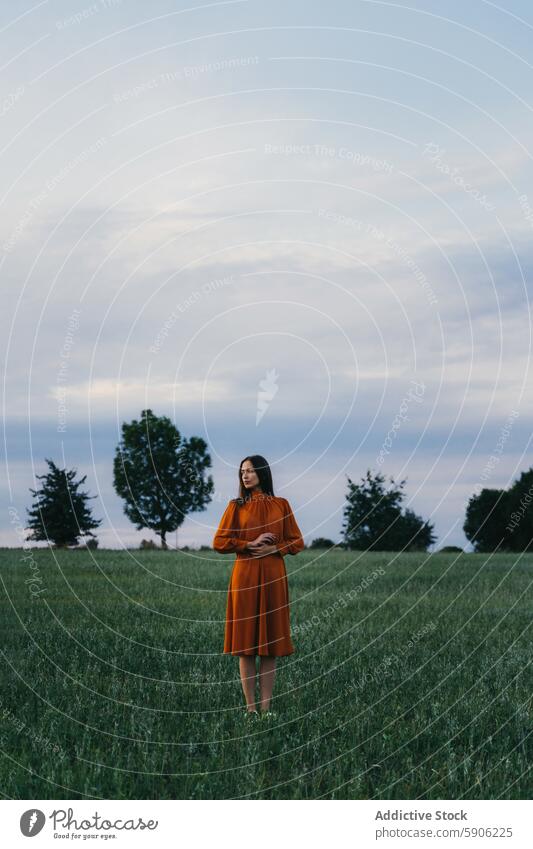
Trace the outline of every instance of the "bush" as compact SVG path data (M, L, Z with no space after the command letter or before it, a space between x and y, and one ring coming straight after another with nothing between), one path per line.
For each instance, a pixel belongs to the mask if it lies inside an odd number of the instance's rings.
M149 550L158 549L158 547L156 543L152 540L147 540L143 539L140 544L139 548L143 550Z
M334 547L335 543L331 539L325 538L315 538L311 543L309 547L311 549L325 549L323 548L329 549Z

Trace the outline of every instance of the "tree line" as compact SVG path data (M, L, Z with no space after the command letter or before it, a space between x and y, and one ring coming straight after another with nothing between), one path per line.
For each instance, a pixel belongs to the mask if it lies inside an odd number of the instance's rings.
M168 548L167 535L179 529L189 513L206 510L214 490L213 478L208 472L212 463L205 441L199 437L184 438L168 417L155 415L149 408L141 412L140 419L123 424L113 463L113 483L116 493L123 501L124 513L138 530L147 529L158 535L163 549ZM340 545L326 538L313 539L310 548L338 548L369 551L426 551L435 542L434 525L403 506L405 479L397 483L369 469L358 484L348 478ZM39 490L29 489L33 496L33 506L28 511L28 540L45 541L59 547L78 546L82 537L87 547L97 547L96 530L103 520L94 518L88 502L95 497L82 490L86 477L76 480L76 470L59 469L51 459L45 459L50 471L37 477L43 482ZM475 552L519 552L533 550L533 467L519 477L508 490L484 488L468 500L463 529ZM441 550L461 550L449 547Z

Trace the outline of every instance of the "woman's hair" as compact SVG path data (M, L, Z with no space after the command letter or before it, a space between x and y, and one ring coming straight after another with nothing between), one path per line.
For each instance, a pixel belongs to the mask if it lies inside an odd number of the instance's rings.
M252 465L259 479L259 485L263 493L267 495L274 496L271 470L267 461L262 455L251 455L242 459L239 465L238 475L239 481L239 496L236 500L241 503L250 498L247 490L242 481L241 470L244 462L249 461Z

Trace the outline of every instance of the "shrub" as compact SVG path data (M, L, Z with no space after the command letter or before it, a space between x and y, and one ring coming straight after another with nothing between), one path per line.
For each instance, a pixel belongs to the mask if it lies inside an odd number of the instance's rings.
M152 540L147 540L143 539L140 544L139 548L143 550L149 550L158 549L158 547L156 543Z

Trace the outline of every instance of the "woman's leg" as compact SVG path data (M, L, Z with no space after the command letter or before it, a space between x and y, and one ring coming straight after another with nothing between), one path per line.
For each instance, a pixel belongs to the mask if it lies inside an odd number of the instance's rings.
M241 655L239 658L239 667L242 687L246 700L248 711L257 711L256 700L256 664L255 655Z
M261 710L265 711L269 710L274 685L276 666L276 656L260 656L259 678L260 684L260 696Z

